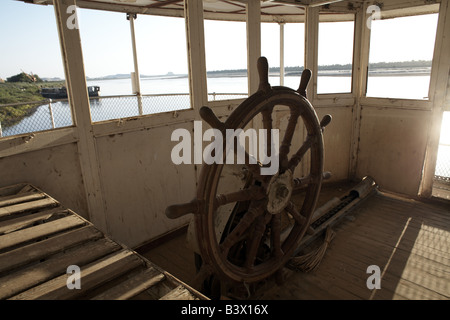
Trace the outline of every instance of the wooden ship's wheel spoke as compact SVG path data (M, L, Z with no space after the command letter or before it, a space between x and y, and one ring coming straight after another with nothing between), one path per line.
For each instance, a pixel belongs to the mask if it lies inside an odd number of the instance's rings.
M264 208L260 205L261 206L255 206L250 208L247 213L243 217L232 231L226 238L220 246L223 256L227 256L231 246L237 243L252 224L258 216L259 216L264 212Z
M300 113L298 109L293 109L291 112L288 122L285 134L280 147L279 161L280 165L280 171L284 172L287 168L288 162L288 156L290 149L291 144L295 131Z
M191 203L169 206L166 211L166 215L171 218L176 218L188 213L194 213L195 233L203 265L201 273L210 270L212 274L222 281L247 283L258 282L272 275L286 264L309 228L309 224L316 205L322 182L329 174L323 172L323 130L332 118L327 115L320 123L313 107L306 98L306 88L311 74L308 69L303 72L298 90L280 86L271 87L268 81L268 61L263 57L258 60L260 80L259 90L241 103L225 122L220 121L209 107L201 107L200 115L211 127L220 130L224 136L227 129L244 129L252 121L259 120L266 131L266 154L269 159L278 156L278 171L272 174L263 174L263 170L268 164L261 164L242 146L236 143L232 151L223 147L224 161L228 152L234 152L234 158L243 155L246 174L245 185L241 186L230 184L222 194L218 193L220 183L224 178L223 174L226 164L203 164L196 197ZM274 143L271 130L276 129L275 112L279 107L288 107L289 117L278 150L273 148L279 144ZM306 138L298 149L291 152L295 133L306 129ZM309 157L307 173L300 177L295 177L294 171L307 155ZM303 203L298 207L292 200L292 193L298 188L304 193ZM218 233L217 219L221 219L226 206L228 211L226 227Z

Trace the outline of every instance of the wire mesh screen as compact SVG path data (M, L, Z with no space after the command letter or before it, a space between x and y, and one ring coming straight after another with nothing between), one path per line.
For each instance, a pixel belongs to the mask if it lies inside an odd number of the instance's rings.
M138 116L178 110L189 109L190 107L190 99L188 94L162 94L160 95L125 96L117 96L96 98L90 100L92 121L94 122Z
M131 96L116 96L92 98L90 99L92 121L95 122L146 115L181 110L190 109L190 98L189 94L151 94L153 95ZM247 97L247 94L233 93L213 93L208 95L208 100L238 99Z
M12 104L4 105L0 105L0 137L4 137L9 136L46 130L70 126L73 124L72 115L69 103L65 100L58 101L44 100L46 101Z
M0 105L0 137L9 136L46 130L57 128L65 127L73 125L71 108L67 99L61 100L50 100L4 105ZM178 110L190 109L190 98L189 94L154 94L138 96L134 95L121 96L91 97L90 100L91 120L95 122L167 112ZM208 95L208 99L213 100L236 99L242 99L247 97L247 94L235 93L213 93Z
M439 146L436 165L435 176L435 180L437 180L443 182L450 183L450 144L440 144Z

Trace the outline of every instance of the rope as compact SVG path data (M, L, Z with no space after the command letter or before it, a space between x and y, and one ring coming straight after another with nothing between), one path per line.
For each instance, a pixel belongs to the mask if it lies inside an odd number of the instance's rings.
M319 265L325 255L327 249L329 245L335 236L335 232L328 226L326 230L324 241L318 248L304 255L291 258L287 266L288 267L294 270L302 272L309 272L313 271L318 268Z

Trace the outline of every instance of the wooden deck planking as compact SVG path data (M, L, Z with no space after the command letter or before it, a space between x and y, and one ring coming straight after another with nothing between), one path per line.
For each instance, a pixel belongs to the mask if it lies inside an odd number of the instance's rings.
M156 264L160 266L172 274L190 285L193 285L193 281L195 277L196 273L194 258L194 252L187 246L186 239L186 234L182 234L163 244L147 252L140 253Z
M16 246L20 244L30 242L46 236L78 227L85 225L86 223L85 221L76 216L72 215L43 224L35 226L12 233L0 236L0 251L10 247Z
M81 288L79 290L69 289L67 286L67 280L68 278L66 274L57 277L38 286L36 286L12 298L12 299L29 300L46 299L44 300L67 299L74 299L85 294L94 288L111 280L139 266L143 266L143 261L140 259L129 250L121 250L121 251L111 254L97 261L95 261L85 266L80 266L82 269L82 278L80 278L80 284Z
M148 268L132 277L128 279L119 285L113 287L92 298L94 300L124 300L129 299L137 295L155 285L159 283L165 279L165 275L153 268Z
M36 265L30 266L2 277L0 284L0 299L4 299L42 283L63 274L67 279L66 271L68 266L73 265L83 266L121 248L119 245L108 239L101 239L82 246L71 249L64 252Z
M29 201L38 200L44 198L45 198L45 194L36 192L26 192L21 194L17 194L1 197L0 198L0 207L2 207L14 205L20 203L24 203Z
M6 220L0 222L0 235L12 232L27 227L34 225L38 223L42 223L52 218L56 217L60 217L68 215L67 211L60 208L53 208L53 209L42 211L36 213L23 216Z
M92 226L85 226L85 227L54 236L50 238L18 248L17 249L0 254L0 274L4 272L18 267L22 265L28 264L48 257L59 252L69 249L74 246L78 245L101 238L103 234Z
M11 215L25 212L29 211L36 210L48 207L56 206L58 203L54 200L50 198L45 198L41 199L28 202L15 204L10 206L2 207L0 207L0 217L3 217Z
M0 299L88 299L98 297L109 299L133 299L137 296L147 299L159 299L176 288L180 288L180 293L169 297L180 299L207 299L207 298L132 250L110 239L97 229L92 224L69 209L65 209L53 198L31 185L23 184L0 189ZM69 289L67 285L68 276L67 267L75 265L81 269L81 289ZM146 291L152 294L141 294Z
M432 205L416 201L396 199L386 194L379 194L369 199L354 211L335 228L336 235L318 269L310 274L302 274L293 272L284 284L270 293L266 293L263 297L268 299L275 298L286 298L286 291L298 290L311 290L309 295L303 294L308 299L316 299L315 292L329 291L320 299L332 299L333 295L343 299L352 299L354 294L360 299L450 299L450 253L449 249L450 223L450 206ZM369 290L366 285L367 278L371 275L366 272L368 265L379 265L381 272L381 290ZM315 281L316 286L304 285ZM345 290L349 290L352 294L345 294Z
M421 299L446 300L450 299L450 204L443 202L423 202L404 198L386 193L379 193L372 196L351 210L333 229L336 235L318 269L310 273L302 273L284 269L286 279L283 284L259 293L255 298L268 299L400 299ZM193 253L186 245L186 233L176 237L158 247L141 254L157 261L168 270L187 282L195 276L195 270L192 259ZM369 290L366 283L369 276L366 269L370 265L379 265L382 274L381 290ZM333 197L343 196L350 186L349 184L337 185L325 187L319 200L319 206Z
M158 300L198 300L193 294L188 291L185 290L182 286L178 286L162 297Z

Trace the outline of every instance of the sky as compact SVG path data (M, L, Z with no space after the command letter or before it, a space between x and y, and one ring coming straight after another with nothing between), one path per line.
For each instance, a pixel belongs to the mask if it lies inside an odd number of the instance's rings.
M0 78L4 79L24 71L28 73L38 74L41 78L64 77L53 6L34 5L12 0L1 0L0 5ZM92 78L115 74L128 74L134 70L131 40L130 24L125 13L104 12L96 10L77 9L86 75ZM163 17L138 15L135 24L139 69L141 75L159 75L169 73L184 74L188 73L186 48L184 19ZM434 38L437 22L437 15L422 16L392 19L372 22L372 30L370 62L418 60L431 60L434 46ZM245 69L247 64L245 30L245 22L227 22L205 20L206 67L208 71L231 69ZM319 28L319 65L352 63L353 22L340 22L338 23L320 23ZM304 54L304 24L285 24L285 66L302 66ZM270 66L279 67L279 37L280 33L278 24L264 23L262 27L262 43L261 54L268 58Z

